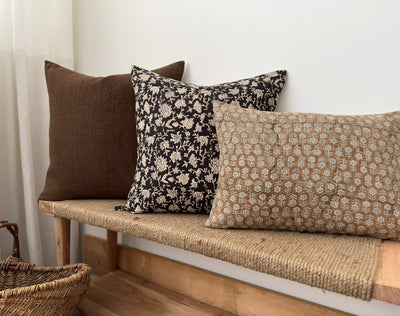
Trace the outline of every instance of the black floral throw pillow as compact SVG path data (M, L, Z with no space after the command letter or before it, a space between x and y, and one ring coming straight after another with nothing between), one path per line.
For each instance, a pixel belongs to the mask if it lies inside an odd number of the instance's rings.
M118 208L135 213L158 212L204 213L210 212L217 184L219 151L213 115L212 101L217 100L259 110L274 111L278 96L284 85L287 71L282 70L234 82L211 86L198 86L163 77L152 72L133 66L132 71L132 81L136 97L136 127L138 144L137 161L134 182L130 191L126 205Z

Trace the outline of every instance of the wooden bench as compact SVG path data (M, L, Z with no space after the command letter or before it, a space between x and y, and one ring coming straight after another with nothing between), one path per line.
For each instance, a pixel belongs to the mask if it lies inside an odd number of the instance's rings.
M80 222L100 227L107 229L107 241L103 243L107 254L102 258L107 260L107 270L112 271L122 267L126 271L153 282L160 284L175 291L185 292L184 285L172 284L171 280L159 283L161 276L150 276L140 269L142 262L151 262L150 255L137 251L127 259L127 247L117 245L117 232L126 233L138 237L160 242L159 238L167 238L161 243L177 247L173 238L167 234L174 235L174 232L167 233L161 232L162 237L155 232L153 236L148 237L147 233L143 232L147 224L152 226L152 222L136 225L134 221L142 218L128 213L108 211L106 215L91 207L96 200L78 202L79 207L75 207L74 201L62 201L58 202L40 201L39 206L46 214L54 217L54 223L57 253L57 261L59 265L68 264L70 260L70 219ZM234 295L242 295L249 292L256 297L262 296L266 299L275 301L277 310L283 306L294 304L292 312L298 313L299 307L311 315L337 313L331 309L268 290L260 291L258 287L224 277L199 269L174 262L170 262L166 259L156 259L165 260L162 264L168 266L172 273L184 272L185 277L179 278L180 282L195 281L200 282L205 278L213 285L217 282ZM392 241L382 241L380 248L379 263L374 280L372 298L393 304L400 305L400 242ZM200 292L195 299L235 314L241 310L233 309L229 310L229 304L225 301L221 303L212 298L204 298ZM210 245L201 245L201 240L199 236L199 245L194 251L204 254L203 249ZM123 201L106 201L109 205L117 205ZM256 309L261 306L252 300L250 305ZM93 247L102 247L98 240ZM200 216L199 222L204 220L207 216ZM163 216L163 221L168 221L169 216ZM187 290L186 294L193 296L191 290ZM175 232L181 235L185 238L181 232ZM93 239L86 239L93 243ZM132 229L129 225L134 225ZM96 265L96 261L91 263Z

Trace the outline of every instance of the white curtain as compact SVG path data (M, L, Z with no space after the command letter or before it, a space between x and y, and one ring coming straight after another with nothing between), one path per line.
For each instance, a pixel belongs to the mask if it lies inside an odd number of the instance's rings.
M17 222L20 228L20 241L23 259L39 265L52 265L56 263L54 243L53 219L44 215L38 209L37 199L43 187L48 164L48 125L49 121L48 98L44 74L44 60L48 59L69 68L73 68L73 37L72 0L0 0L0 159L0 217ZM12 239L6 231L0 231L0 255L2 260L11 253ZM75 226L71 236L76 237L77 230ZM75 255L71 260L76 262L76 251L72 251Z

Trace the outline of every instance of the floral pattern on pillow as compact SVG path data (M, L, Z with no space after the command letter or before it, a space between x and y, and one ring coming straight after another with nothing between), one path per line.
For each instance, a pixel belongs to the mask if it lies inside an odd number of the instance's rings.
M217 186L219 149L213 115L212 100L217 100L260 110L273 111L277 103L277 98L283 87L286 77L286 71L282 70L234 82L211 86L199 86L169 79L135 66L132 69L132 81L136 97L136 128L138 144L138 158L134 181L126 205L121 209L135 213L158 212L209 213Z

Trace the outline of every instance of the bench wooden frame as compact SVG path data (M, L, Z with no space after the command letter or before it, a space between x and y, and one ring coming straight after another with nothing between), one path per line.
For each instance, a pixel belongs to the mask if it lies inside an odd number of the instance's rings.
M379 262L375 278L373 292L373 299L395 304L400 306L400 242L387 240L383 242L381 246ZM70 264L70 219L54 216L51 207L44 201L39 201L39 208L46 214L54 217L54 224L57 253L57 261L58 265ZM117 268L117 236L118 232L107 230L107 238L106 249L108 261L108 267L109 271L115 271Z
M218 309L221 312L206 314L210 315L259 315L262 310L264 315L311 316L317 316L324 315L329 316L350 315L344 312L322 305L267 289L212 272L140 250L123 245L118 245L117 251L118 257L118 270L109 273L105 239L85 234L84 241L84 250L85 262L92 267L92 273L101 277L94 281L94 286L98 287L97 281L104 278L103 287L99 289L106 292L114 284L118 283L118 288L122 286L118 281L122 270L126 279L131 275L157 286L190 298ZM118 291L121 293L135 293L135 285ZM97 301L97 297L88 292L88 300ZM120 299L119 295L110 294L112 300ZM104 302L105 298L100 303L101 305L112 306L110 303ZM112 280L110 285L104 281ZM143 263L146 263L146 269L143 268ZM140 295L144 292L140 292L136 295Z

